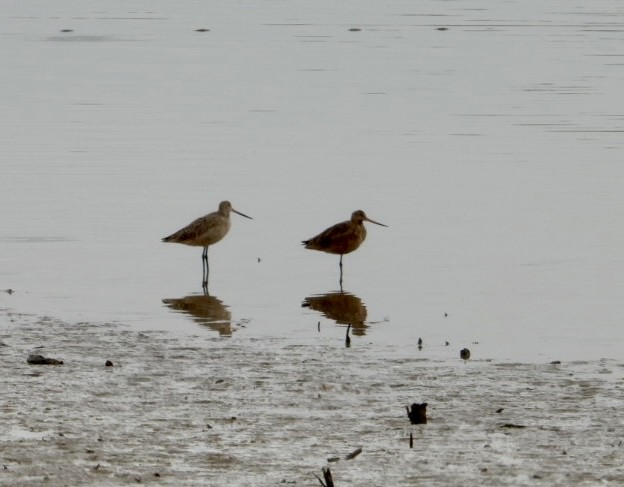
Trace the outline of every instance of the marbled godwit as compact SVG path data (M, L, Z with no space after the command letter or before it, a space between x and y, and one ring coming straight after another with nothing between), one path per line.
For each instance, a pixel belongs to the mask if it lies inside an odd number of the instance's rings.
M202 255L203 273L203 279L202 286L207 289L209 271L208 262L208 247L220 241L228 232L231 226L230 219L230 212L236 213L246 218L252 218L233 209L229 201L222 201L219 205L218 211L206 215L197 219L188 225L167 237L162 239L163 242L168 242L179 243L192 246L200 246L204 248Z
M334 254L340 254L340 259L339 263L340 271L340 283L342 286L342 258L344 254L347 254L357 249L366 238L366 230L362 222L367 221L382 226L386 227L386 225L372 220L361 210L357 210L352 213L350 220L339 223L328 228L316 236L308 240L302 242L306 249L317 250Z

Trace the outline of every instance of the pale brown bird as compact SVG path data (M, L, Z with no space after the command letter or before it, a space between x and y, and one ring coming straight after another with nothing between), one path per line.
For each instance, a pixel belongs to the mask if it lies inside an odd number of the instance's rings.
M343 255L352 252L358 248L366 238L366 229L362 222L367 221L382 226L387 227L387 225L374 221L367 217L364 211L357 210L352 213L350 220L339 223L328 228L316 236L308 240L302 242L306 249L316 250L340 255L339 268L340 266L340 283L342 286L342 259Z
M231 226L230 219L230 212L236 213L246 218L252 218L234 209L229 201L222 201L219 205L218 211L206 215L197 219L188 225L174 233L162 239L163 242L179 243L192 246L200 246L204 248L202 255L203 275L202 287L207 288L209 271L208 260L208 247L220 241L228 232Z

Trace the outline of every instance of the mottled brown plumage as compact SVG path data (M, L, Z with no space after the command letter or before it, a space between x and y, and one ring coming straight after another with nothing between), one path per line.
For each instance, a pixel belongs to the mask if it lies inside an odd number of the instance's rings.
M200 246L205 248L202 255L203 271L203 288L207 287L209 270L207 257L208 247L220 241L228 232L231 226L230 219L230 212L236 213L244 217L251 219L252 218L233 209L229 201L222 201L219 205L218 211L206 215L195 220L188 225L174 233L162 239L163 242L179 243L192 246Z
M305 248L340 255L340 283L342 283L342 256L356 250L366 238L366 231L363 222L366 221L385 227L386 225L372 220L361 210L357 210L352 213L350 220L339 223L328 228L316 236L308 240L303 241Z

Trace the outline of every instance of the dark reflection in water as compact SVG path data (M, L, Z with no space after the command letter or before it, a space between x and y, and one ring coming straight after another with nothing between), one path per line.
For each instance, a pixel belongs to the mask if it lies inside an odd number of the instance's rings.
M222 336L231 336L233 331L231 324L231 313L228 308L222 301L215 297L207 294L201 295L191 295L180 298L167 298L162 300L164 304L173 310L190 315L196 323L206 326L212 330L216 331Z
M352 325L353 334L360 336L364 335L368 326L365 322L367 317L367 310L363 302L359 297L347 292L341 291L333 291L323 294L310 296L304 299L302 306L321 312L325 317L341 325Z

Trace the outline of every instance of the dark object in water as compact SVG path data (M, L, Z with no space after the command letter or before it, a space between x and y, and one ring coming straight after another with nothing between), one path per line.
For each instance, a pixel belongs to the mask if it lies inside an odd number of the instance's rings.
M355 28L350 28L349 31L352 32L359 32L363 29L359 28L357 28L353 27Z
M333 479L329 467L323 467L322 470L325 482L319 477L315 474L320 483L323 487L334 487Z
M209 32L210 30L211 29L203 28L199 28L194 31L199 32ZM258 262L260 261L259 259Z
M410 431L409 444L410 449L414 448L413 447L413 435Z
M105 366L108 367L113 367L113 362L109 360L108 360L105 362Z
M442 31L446 31L449 29L446 27L439 27L435 30Z
M39 354L30 354L27 359L27 363L34 365L62 365L64 361L45 357Z
M407 414L411 424L426 424L427 422L426 412L427 402L420 404L414 402L411 406L411 412L409 407L406 405Z
M506 423L501 425L501 428L518 429L522 429L526 428L526 426L512 423Z
M59 32L65 33L69 33L73 32L73 29L63 29Z
M347 455L345 457L346 460L352 460L362 452L362 448L360 447L355 450Z
M559 360L553 360L555 361L551 361L550 364L553 365L560 365L561 363L561 361Z
M500 408L496 410L496 413L500 413L499 414L503 412L504 408Z
M423 341L422 338L419 337L418 340L418 349L421 350L422 350Z
M462 358L464 360L468 360L470 357L470 351L466 348L465 348L460 351L460 358Z

